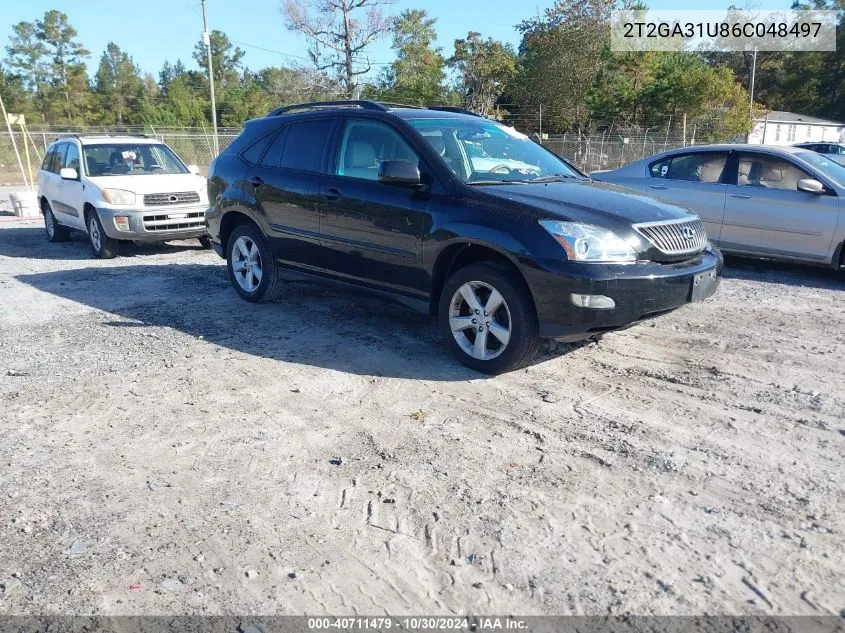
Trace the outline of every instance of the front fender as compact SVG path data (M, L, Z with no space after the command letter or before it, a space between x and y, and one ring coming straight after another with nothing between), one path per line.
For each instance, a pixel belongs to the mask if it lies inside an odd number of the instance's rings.
M440 226L426 242L423 257L424 265L431 270L440 254L449 247L458 244L472 244L489 248L507 257L516 264L520 258L530 256L529 250L518 237L504 231L481 225L466 223L451 223Z

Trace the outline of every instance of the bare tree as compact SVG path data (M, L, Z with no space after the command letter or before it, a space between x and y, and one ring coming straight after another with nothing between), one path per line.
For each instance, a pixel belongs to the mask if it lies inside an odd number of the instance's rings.
M358 77L371 71L371 64L366 54L369 44L391 33L392 20L382 12L385 5L392 4L392 0L283 0L282 12L287 29L304 34L309 40L309 54L316 67L321 71L328 71L337 75L346 92L353 97L358 86Z

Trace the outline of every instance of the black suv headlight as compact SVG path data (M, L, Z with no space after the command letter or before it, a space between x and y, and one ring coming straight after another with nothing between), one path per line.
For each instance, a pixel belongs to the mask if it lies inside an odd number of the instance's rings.
M551 234L565 250L571 260L587 262L632 262L637 260L637 254L632 246L611 231L600 227L582 223L546 220L540 220L541 226Z

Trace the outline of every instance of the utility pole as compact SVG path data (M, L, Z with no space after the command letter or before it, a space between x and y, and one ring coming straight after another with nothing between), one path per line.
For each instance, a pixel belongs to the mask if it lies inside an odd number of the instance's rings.
M211 111L212 116L213 138L213 146L216 157L219 153L219 147L216 108L216 104L213 72L211 43L206 9L206 0L202 0L202 9L204 26L203 41L207 49L207 55L208 75L210 87Z
M750 87L749 91L750 95L749 112L749 116L752 117L753 115L753 102L754 96L755 78L756 70L757 52L757 47L755 46L752 52L752 67L750 75Z
M541 144L543 139L542 132L542 104L540 104L539 107L539 133Z

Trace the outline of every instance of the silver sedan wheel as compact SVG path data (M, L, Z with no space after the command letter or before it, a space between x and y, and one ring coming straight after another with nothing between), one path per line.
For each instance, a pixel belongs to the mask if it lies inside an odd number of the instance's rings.
M449 311L449 326L456 341L463 351L474 358L481 360L492 360L504 352L510 340L512 323L509 309L502 295L492 285L479 281L470 281L459 287L451 299Z
M46 209L44 214L45 220L45 226L48 237L53 238L55 233L55 227L54 218L52 212L49 208Z
M248 236L241 236L234 243L231 254L232 268L236 281L243 290L250 293L254 292L261 282L263 272L261 255L258 247Z
M89 221L89 234L92 245L95 251L99 253L102 242L102 238L96 217L92 214Z

